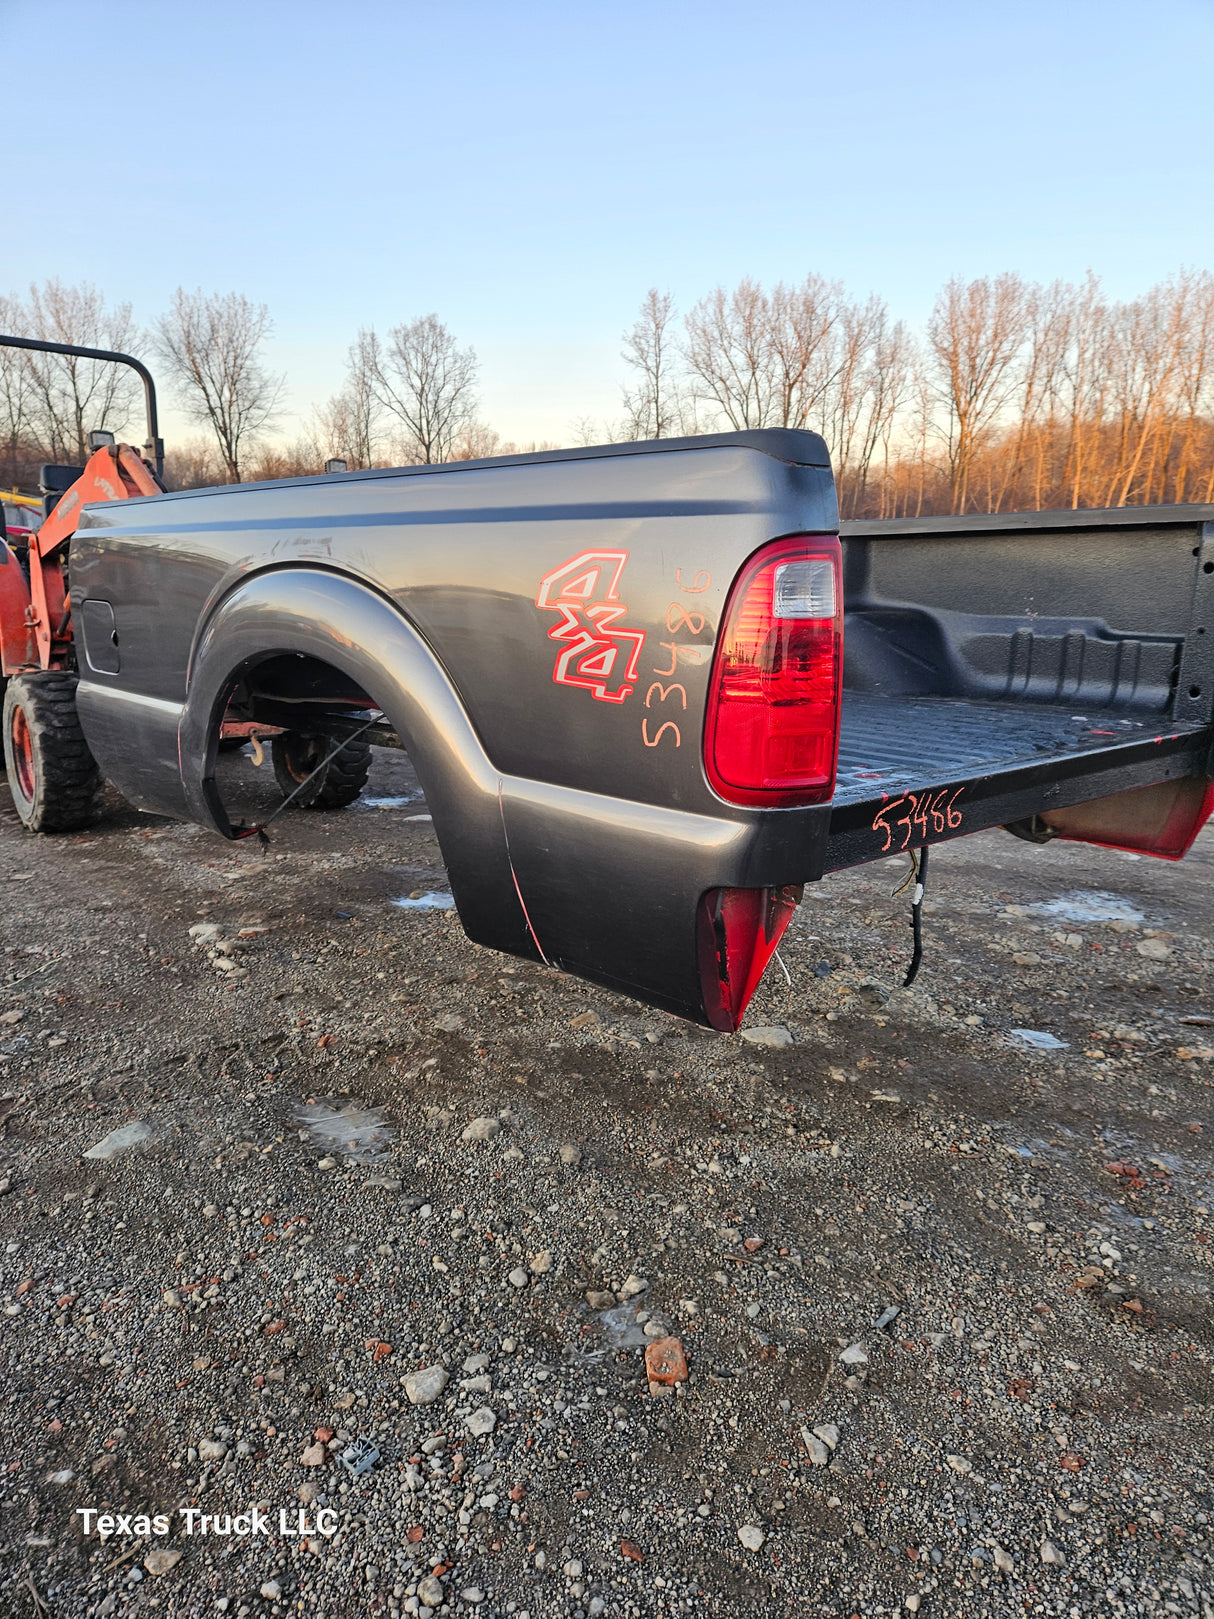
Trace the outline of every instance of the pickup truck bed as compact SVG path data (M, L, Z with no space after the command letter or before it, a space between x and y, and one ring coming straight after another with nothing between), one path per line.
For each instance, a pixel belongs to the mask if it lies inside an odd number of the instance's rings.
M281 750L287 782L312 778L289 764L376 741L408 750L427 797L462 925L474 941L567 970L718 1029L734 1029L804 888L828 871L999 825L1037 842L1060 836L1179 858L1214 805L1209 783L1214 702L1214 505L840 523L828 454L815 433L764 430L89 503L70 539L71 669L9 681L5 742L10 783L31 775L27 707L52 741L77 714L84 757L143 809L190 819L232 839L257 832L215 778L219 745L257 735ZM24 581L17 557L0 549L0 615L21 631Z

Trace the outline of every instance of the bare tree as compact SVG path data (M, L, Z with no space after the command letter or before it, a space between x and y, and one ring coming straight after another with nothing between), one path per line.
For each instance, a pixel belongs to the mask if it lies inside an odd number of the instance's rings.
M361 331L356 345L359 365L364 368L379 404L402 424L406 459L422 465L450 460L461 433L475 421L477 359L472 348L460 348L455 338L434 313L394 327L383 343L373 329Z
M157 348L172 377L185 411L214 433L230 482L241 482L241 456L274 421L282 394L283 379L268 372L260 353L272 327L266 305L255 305L239 293L207 295L200 290L190 293L179 287L170 310L157 324Z
M799 287L778 283L770 295L752 278L744 278L731 293L719 287L693 307L686 320L685 356L693 399L718 413L735 429L775 426L822 427L838 366L834 333L843 299L840 285L810 274Z
M571 422L569 432L572 445L576 447L590 447L613 441L616 436L610 426L601 427L594 418L583 416ZM627 439L627 428L626 424L620 428L618 436L623 440Z
M352 345L350 369L345 387L324 405L313 409L314 422L311 437L321 461L336 456L346 459L352 469L366 469L376 464L381 441L380 426L381 412L367 372L360 364L359 344Z
M747 276L731 293L720 286L694 306L685 320L686 341L685 354L694 398L722 415L734 430L774 425L773 357L770 349L768 302L759 284Z
M0 347L0 432L5 470L5 481L18 479L17 469L31 429L29 417L31 378L26 351ZM0 294L0 328L11 335L24 335L25 315L18 299Z
M623 338L622 357L634 372L634 386L623 389L624 419L623 436L629 440L657 439L669 436L679 421L679 402L676 381L677 352L671 330L674 314L673 295L651 288L644 299L637 320Z
M458 461L487 458L515 453L515 446L504 442L496 430L484 423L473 420L466 424L455 441L448 459Z
M24 351L27 388L25 406L28 429L52 460L83 463L88 457L88 432L95 428L121 429L128 421L139 387L128 367L72 356ZM55 278L30 288L29 301L19 315L28 335L55 342L127 352L139 344L129 302L109 308L103 296L91 285L68 286Z
M1002 274L992 279L983 277L967 283L952 277L937 300L928 323L928 340L937 362L940 395L947 411L947 435L953 510L961 513L967 509L971 471L984 432L989 429L1006 403L1015 377L1014 367L1025 333L1025 285L1017 274Z

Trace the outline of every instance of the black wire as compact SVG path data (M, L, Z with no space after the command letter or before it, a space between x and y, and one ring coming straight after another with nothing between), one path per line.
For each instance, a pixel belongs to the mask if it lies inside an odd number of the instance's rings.
M270 843L266 829L310 783L321 772L332 762L348 743L353 741L380 721L378 715L350 735L342 738L328 755L299 784L276 808L265 822L246 827L242 824L232 830L231 841L239 841L255 835L264 847Z
M914 892L918 897L912 902L911 921L913 940L913 948L912 957L903 984L903 988L909 988L914 982L921 966L923 953L922 942L921 915L922 901L925 888L929 850L928 846L924 846L919 853L918 867Z

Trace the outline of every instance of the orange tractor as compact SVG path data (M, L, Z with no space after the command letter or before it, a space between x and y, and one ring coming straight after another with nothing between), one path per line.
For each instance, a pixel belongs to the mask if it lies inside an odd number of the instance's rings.
M143 380L147 407L149 460L134 447L116 443L111 432L89 433L91 454L84 467L43 466L42 475L44 521L35 529L6 531L0 550L0 674L4 680L3 739L6 772L19 816L33 830L68 831L88 823L101 779L78 721L75 704L76 668L67 562L68 547L86 503L163 493L163 444L159 437L155 387L149 372L138 360L124 353L1 335L0 345L119 363L132 367Z

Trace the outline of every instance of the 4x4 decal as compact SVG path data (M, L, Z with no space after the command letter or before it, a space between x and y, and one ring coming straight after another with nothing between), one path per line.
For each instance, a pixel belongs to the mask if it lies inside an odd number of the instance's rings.
M628 611L619 600L619 582L629 555L627 551L584 551L542 578L536 600L537 608L559 612L559 620L548 632L549 638L562 645L552 672L555 684L587 688L596 700L621 704L633 690L645 632L622 628L618 622Z

